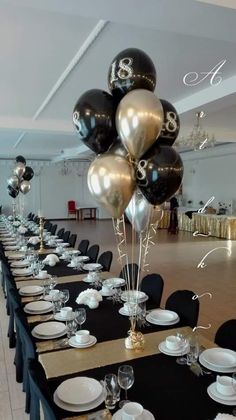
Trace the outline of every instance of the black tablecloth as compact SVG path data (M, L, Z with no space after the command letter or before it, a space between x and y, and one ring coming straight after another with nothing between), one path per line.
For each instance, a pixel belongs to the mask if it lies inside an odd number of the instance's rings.
M207 388L211 383L215 381L215 375L208 375L197 377L191 372L188 366L181 366L176 363L177 358L159 354L130 361L128 363L133 366L135 378L134 385L128 391L128 397L131 401L135 401L140 403L147 409L151 411L157 420L213 420L218 412L232 413L232 407L224 406L213 401L207 394ZM121 364L112 365L94 369L83 372L79 375L72 375L48 381L49 387L52 395L56 388L64 380L76 376L87 376L102 380L107 373L117 373L118 368ZM63 417L73 414L59 409L59 414ZM124 398L123 390L120 397ZM105 407L103 403L99 408Z

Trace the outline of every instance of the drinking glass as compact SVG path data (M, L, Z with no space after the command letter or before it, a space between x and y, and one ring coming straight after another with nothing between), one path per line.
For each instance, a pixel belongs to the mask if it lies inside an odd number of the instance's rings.
M76 333L77 329L77 324L75 319L75 315L73 314L71 314L69 320L68 318L66 322L67 330L67 338L71 338Z
M177 332L176 336L180 339L181 356L176 359L176 363L177 363L181 365L186 365L187 363L187 359L184 355L186 347L186 346L188 342L187 338L183 333Z
M62 305L61 295L62 294L58 293L56 295L52 297L53 309L53 314L55 315L60 312Z
M119 384L121 388L125 390L125 399L121 401L120 400L119 407L121 408L129 401L127 397L127 390L132 387L132 386L134 382L134 372L132 366L128 365L123 365L119 367L118 372L118 384Z
M62 290L61 291L61 300L63 304L64 307L65 305L65 303L68 302L70 294L69 296L69 291L68 289L64 289Z
M114 409L117 401L119 400L120 388L117 377L115 374L106 374L103 383L104 394L105 400L105 405L107 409Z
M197 362L199 355L199 344L197 343L193 344L190 344L189 348L189 352L187 354L187 365L191 366L193 364Z
M81 329L81 325L86 321L86 309L84 308L80 308L76 310L75 311L75 321L80 325L80 329Z
M57 276L51 276L49 280L49 284L50 290L53 290L57 284Z

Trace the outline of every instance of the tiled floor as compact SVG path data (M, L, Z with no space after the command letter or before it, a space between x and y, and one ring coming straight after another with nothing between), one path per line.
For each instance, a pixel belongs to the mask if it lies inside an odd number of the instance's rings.
M236 265L236 241L229 241L212 238L193 237L191 233L181 232L177 235L168 235L165 230L160 230L155 239L156 245L152 247L149 253L150 272L156 272L162 274L164 281L164 290L162 304L164 306L167 296L176 289L189 289L199 294L209 290L213 295L212 301L205 297L201 299L199 325L206 325L211 322L212 327L203 333L213 340L215 331L222 322L231 318L236 318L236 283L235 279ZM15 369L13 363L14 349L9 349L7 335L8 319L5 308L5 300L0 289L0 420L22 420L30 418L24 412L25 394L21 391L22 385L15 382ZM89 239L91 244L97 243L101 245L100 252L111 249L114 253L111 271L118 275L120 271L120 266L118 262L114 235L111 221L84 221L80 222L72 221L57 222L59 227L63 226L78 235L77 243L82 239ZM219 248L208 256L206 261L207 266L202 269L196 267L203 256L214 248ZM225 247L229 247L232 251L232 255L228 256ZM128 238L129 248L131 254L130 232Z

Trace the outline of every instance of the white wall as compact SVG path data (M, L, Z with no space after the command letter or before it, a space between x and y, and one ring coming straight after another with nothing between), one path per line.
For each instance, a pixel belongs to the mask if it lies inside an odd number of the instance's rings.
M184 160L184 168L183 191L184 205L190 206L186 202L191 199L193 202L190 207L199 208L199 201L206 203L211 196L215 196L215 200L210 204L217 209L219 208L218 202L225 202L227 205L236 203L236 155L234 154L223 156L211 156L203 159L199 158L200 152L198 152L196 159ZM236 213L236 209L233 209L235 214Z

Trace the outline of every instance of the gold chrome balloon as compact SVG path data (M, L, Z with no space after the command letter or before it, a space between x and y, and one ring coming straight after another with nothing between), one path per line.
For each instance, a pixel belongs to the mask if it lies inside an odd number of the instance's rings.
M155 142L161 131L163 122L163 109L160 100L152 92L142 89L137 89L128 93L120 102L116 114L116 126L118 134L127 150L133 158L137 159L143 155L152 145Z
M20 186L20 190L23 194L27 194L30 190L31 186L29 181L24 180L24 181L21 182Z
M13 171L15 175L19 178L20 178L24 175L25 171L25 164L22 163L22 162L18 162Z
M135 187L134 175L134 171L132 166L127 159L121 156L109 154L105 154L97 157L91 164L88 173L88 186L91 193L98 203L99 203L110 213L112 217L117 218L121 217L131 198Z

